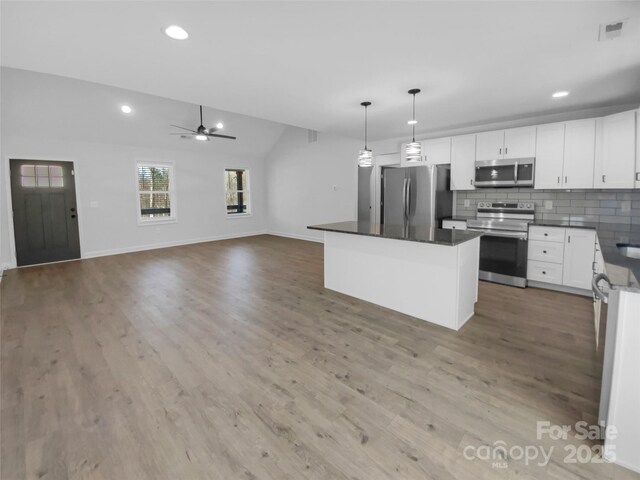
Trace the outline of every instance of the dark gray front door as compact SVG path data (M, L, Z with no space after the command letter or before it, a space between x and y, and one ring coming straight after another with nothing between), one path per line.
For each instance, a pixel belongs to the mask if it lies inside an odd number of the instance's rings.
M23 160L10 159L12 203L17 260L19 266L80 258L80 251L75 186L72 162Z

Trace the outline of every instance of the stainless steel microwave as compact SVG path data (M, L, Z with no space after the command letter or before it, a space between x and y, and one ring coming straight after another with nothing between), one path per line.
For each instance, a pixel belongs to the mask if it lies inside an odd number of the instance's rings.
M521 158L519 159L500 159L481 161L475 161L475 187L491 187L530 186L534 186L534 174L535 158Z

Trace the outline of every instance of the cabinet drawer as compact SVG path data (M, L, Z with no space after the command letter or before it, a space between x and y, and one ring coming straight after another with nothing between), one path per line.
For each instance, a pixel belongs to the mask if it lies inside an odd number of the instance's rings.
M564 243L565 239L565 228L557 227L529 226L529 240L538 240L552 242L557 242Z
M564 253L564 244L547 241L534 240L530 240L528 246L528 259L530 260L562 264L563 261Z
M563 266L560 264L529 260L527 267L527 278L531 280L555 284L562 285Z
M445 229L451 229L466 230L467 226L466 221L452 220L443 220L443 223L442 228Z

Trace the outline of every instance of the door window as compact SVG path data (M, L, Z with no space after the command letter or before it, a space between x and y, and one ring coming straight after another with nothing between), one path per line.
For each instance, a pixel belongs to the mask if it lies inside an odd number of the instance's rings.
M20 179L22 187L59 188L64 188L63 170L61 166L55 165L27 165L29 164L20 166Z

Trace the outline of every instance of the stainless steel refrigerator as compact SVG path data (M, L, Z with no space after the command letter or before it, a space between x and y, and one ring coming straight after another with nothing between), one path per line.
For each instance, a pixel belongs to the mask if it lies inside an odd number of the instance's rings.
M450 189L450 165L432 165L430 166L423 166L399 168L395 167L382 167L381 172L381 197L380 222L384 224L403 225L408 224L408 226L441 228L443 218L451 217L453 208L453 193Z

